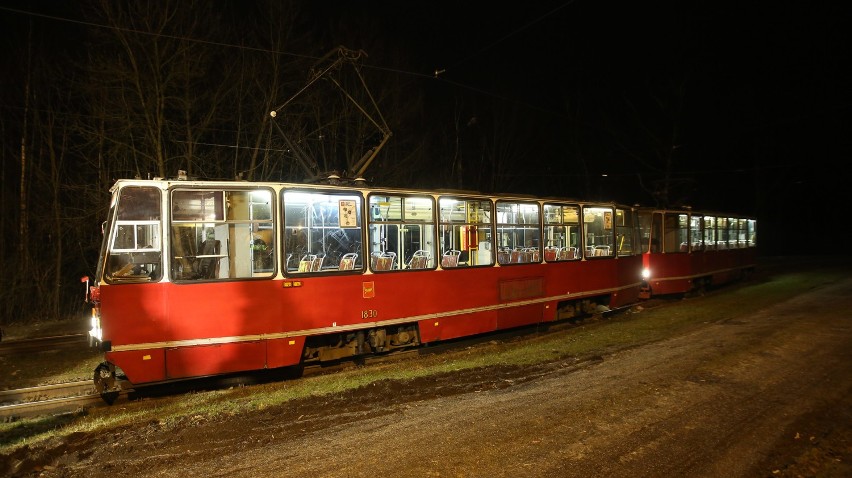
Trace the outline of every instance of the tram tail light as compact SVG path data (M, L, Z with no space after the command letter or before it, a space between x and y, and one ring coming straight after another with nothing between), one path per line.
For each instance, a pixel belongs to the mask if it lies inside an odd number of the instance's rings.
M81 283L85 283L86 285L84 291L85 289L84 298L84 302L88 302L89 298L89 289L90 291L89 282L90 278L87 276L82 276L80 280Z

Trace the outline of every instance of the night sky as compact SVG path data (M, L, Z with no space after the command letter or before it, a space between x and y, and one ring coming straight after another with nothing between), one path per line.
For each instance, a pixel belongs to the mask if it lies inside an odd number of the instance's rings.
M852 94L850 16L840 2L618 2L596 1L532 2L497 7L495 2L309 1L304 23L328 43L304 54L319 55L337 45L369 50L365 66L422 83L434 111L464 95L472 103L499 103L515 109L534 135L529 137L529 152L538 159L517 192L536 193L537 186L560 179L547 164L562 162L574 143L582 143L585 169L579 173L594 180L593 191L618 201L650 203L647 189L667 171L678 190L669 200L687 202L696 207L758 215L773 234L791 225L831 220L838 203L848 204L849 159L852 154ZM22 22L27 16L0 10L4 26ZM384 43L403 53L403 60L378 46ZM26 2L1 2L0 6L28 9ZM476 122L475 109L466 122ZM583 196L566 190L564 196Z
M459 87L536 112L536 128L543 133L531 148L557 162L570 124L580 131L581 139L595 145L589 160L589 176L605 177L599 187L611 189L617 200L650 202L641 190L639 175L648 180L667 161L687 203L697 207L758 215L777 249L797 253L800 239L781 235L804 236L808 230L821 241L831 241L830 225L836 224L838 207L851 204L849 162L852 155L852 15L838 2L636 2L570 1L566 2L530 2L497 9L487 2L421 2L403 7L397 2L370 2L368 16L382 20L380 29L391 38L400 38L418 58L421 75L443 70L434 81L436 96ZM365 8L350 6L343 17L358 18Z

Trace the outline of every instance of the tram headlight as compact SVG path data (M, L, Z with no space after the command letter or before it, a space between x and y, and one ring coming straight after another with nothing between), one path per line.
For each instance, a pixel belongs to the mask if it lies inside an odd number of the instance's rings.
M99 316L96 308L92 308L91 324L91 328L89 332L90 337L99 341L103 340L102 339L102 329L101 331Z
M643 279L647 279L649 278L651 274L650 269L646 268L644 268L641 274Z

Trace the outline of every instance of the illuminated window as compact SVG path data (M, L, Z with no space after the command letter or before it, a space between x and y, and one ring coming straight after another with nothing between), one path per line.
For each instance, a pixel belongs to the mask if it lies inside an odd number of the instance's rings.
M171 223L170 250L171 272L173 280L221 280L263 277L269 278L275 275L275 248L272 191L268 189L205 189L176 189L171 194Z
M492 231L491 219L493 215L492 203L489 199L478 198L440 197L439 202L439 237L441 256L441 267L448 268L475 266L490 266L494 264L493 254Z

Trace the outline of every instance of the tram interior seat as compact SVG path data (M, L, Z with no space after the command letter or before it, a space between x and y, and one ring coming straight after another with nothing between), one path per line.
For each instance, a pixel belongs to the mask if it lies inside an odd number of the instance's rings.
M459 263L461 252L457 250L447 250L443 255L441 261L441 267L458 267Z
M568 247L564 247L560 249L558 257L559 260L570 260L578 258L578 251L577 247L569 246Z
M540 250L535 247L530 247L522 249L527 255L527 262L540 262Z
M689 252L689 243L685 242L682 242L680 245L680 252Z
M383 252L385 253L374 252L371 256L371 265L374 270L383 271L391 270L393 267L395 262L396 254L395 252Z
M299 263L298 272L311 272L313 269L313 265L316 259L317 259L317 255L312 254L308 254L303 256Z
M498 261L500 264L504 264L512 262L511 261L511 251L508 249L503 248L498 251Z
M593 250L593 254L595 257L608 256L610 255L610 247L608 246L594 246Z
M339 265L339 270L354 270L354 267L357 260L358 254L356 253L345 253L341 259Z
M219 257L199 257L198 268L199 278L204 279L209 279L218 277L219 263ZM200 256L216 256L220 254L220 240L208 239L202 242Z
M429 260L431 257L431 253L427 250L417 250L412 256L407 266L408 269L426 269L428 266Z
M511 251L511 263L526 263L530 262L530 254L528 251L521 249L516 249Z
M560 248L556 246L546 246L544 252L544 256L546 261L554 261L559 259Z

